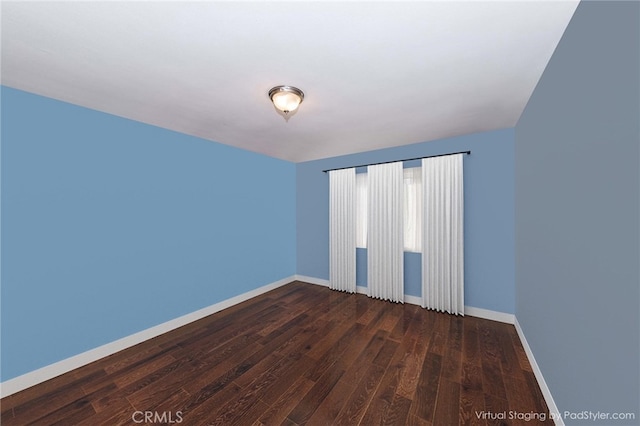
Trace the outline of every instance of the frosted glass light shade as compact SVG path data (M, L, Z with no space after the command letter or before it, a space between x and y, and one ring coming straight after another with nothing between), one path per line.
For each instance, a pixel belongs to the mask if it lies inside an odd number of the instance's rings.
M301 90L291 86L276 86L269 91L269 96L276 108L277 109L286 115L296 110L302 102L304 98L304 94Z
M284 112L288 112L296 110L300 104L301 100L296 94L284 92L278 92L273 95L272 100L275 106L280 110Z

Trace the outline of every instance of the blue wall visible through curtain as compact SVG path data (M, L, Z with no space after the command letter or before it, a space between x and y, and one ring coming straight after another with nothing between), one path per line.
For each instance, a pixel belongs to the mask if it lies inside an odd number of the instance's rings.
M2 87L2 284L1 293L2 375L3 381L159 324L242 293L295 274L295 164L23 92Z
M405 252L404 255L404 273L405 277L404 281L404 291L406 295L421 297L421 278L422 274L421 269L421 253ZM356 284L363 287L367 287L367 250L363 248L357 248L356 253Z
M514 132L512 128L440 140L301 163L297 163L297 274L327 280L329 275L328 206L328 176L321 170L470 150L472 154L464 157L465 211L465 305L508 313L515 313L514 274L514 164ZM421 296L421 254L405 252L405 295ZM357 285L366 286L366 249L357 249ZM416 167L420 162L407 162L404 167Z

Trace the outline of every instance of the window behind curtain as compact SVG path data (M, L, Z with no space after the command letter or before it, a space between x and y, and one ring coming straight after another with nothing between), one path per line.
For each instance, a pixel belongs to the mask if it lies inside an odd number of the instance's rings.
M422 252L422 225L423 221L422 184L422 175L420 167L404 169L404 242L404 250L412 252Z
M412 252L422 252L422 179L420 167L404 168L404 250ZM359 248L367 248L367 201L368 181L366 173L357 173L356 178L357 208L356 207L357 225L356 246Z

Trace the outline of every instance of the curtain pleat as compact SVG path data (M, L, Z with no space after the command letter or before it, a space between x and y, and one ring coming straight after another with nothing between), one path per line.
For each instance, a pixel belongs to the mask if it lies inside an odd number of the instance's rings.
M367 221L368 177L367 173L357 173L356 176L356 229L357 227L356 236L356 248L367 248L367 236L368 226Z
M422 182L424 211L422 265L422 307L450 313L464 315L464 239L463 230L464 218L463 175L463 154L422 159Z
M404 288L403 251L404 247L403 224L403 169L401 162L368 166L368 242L367 246L368 280L367 294L371 297L397 302L404 302Z
M330 189L330 289L354 293L356 289L356 179L355 168L341 170L329 171Z

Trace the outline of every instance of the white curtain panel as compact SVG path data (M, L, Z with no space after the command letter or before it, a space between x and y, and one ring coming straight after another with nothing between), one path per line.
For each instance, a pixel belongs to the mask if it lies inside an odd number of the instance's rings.
M463 173L463 153L446 156L422 159L422 179L424 215L423 220L422 283L422 307L454 314L464 315L464 247L463 224L464 220Z
M371 297L397 302L404 302L404 290L403 251L404 244L403 225L403 169L401 161L387 164L368 166L368 240L367 244L368 274L368 285L367 294Z
M368 173L356 173L356 195L357 199L356 216L356 224L357 228L356 237L356 247L361 248L367 248L367 232L368 226L367 221L368 187Z
M356 289L356 179L355 168L329 171L330 189L330 289L354 293Z

